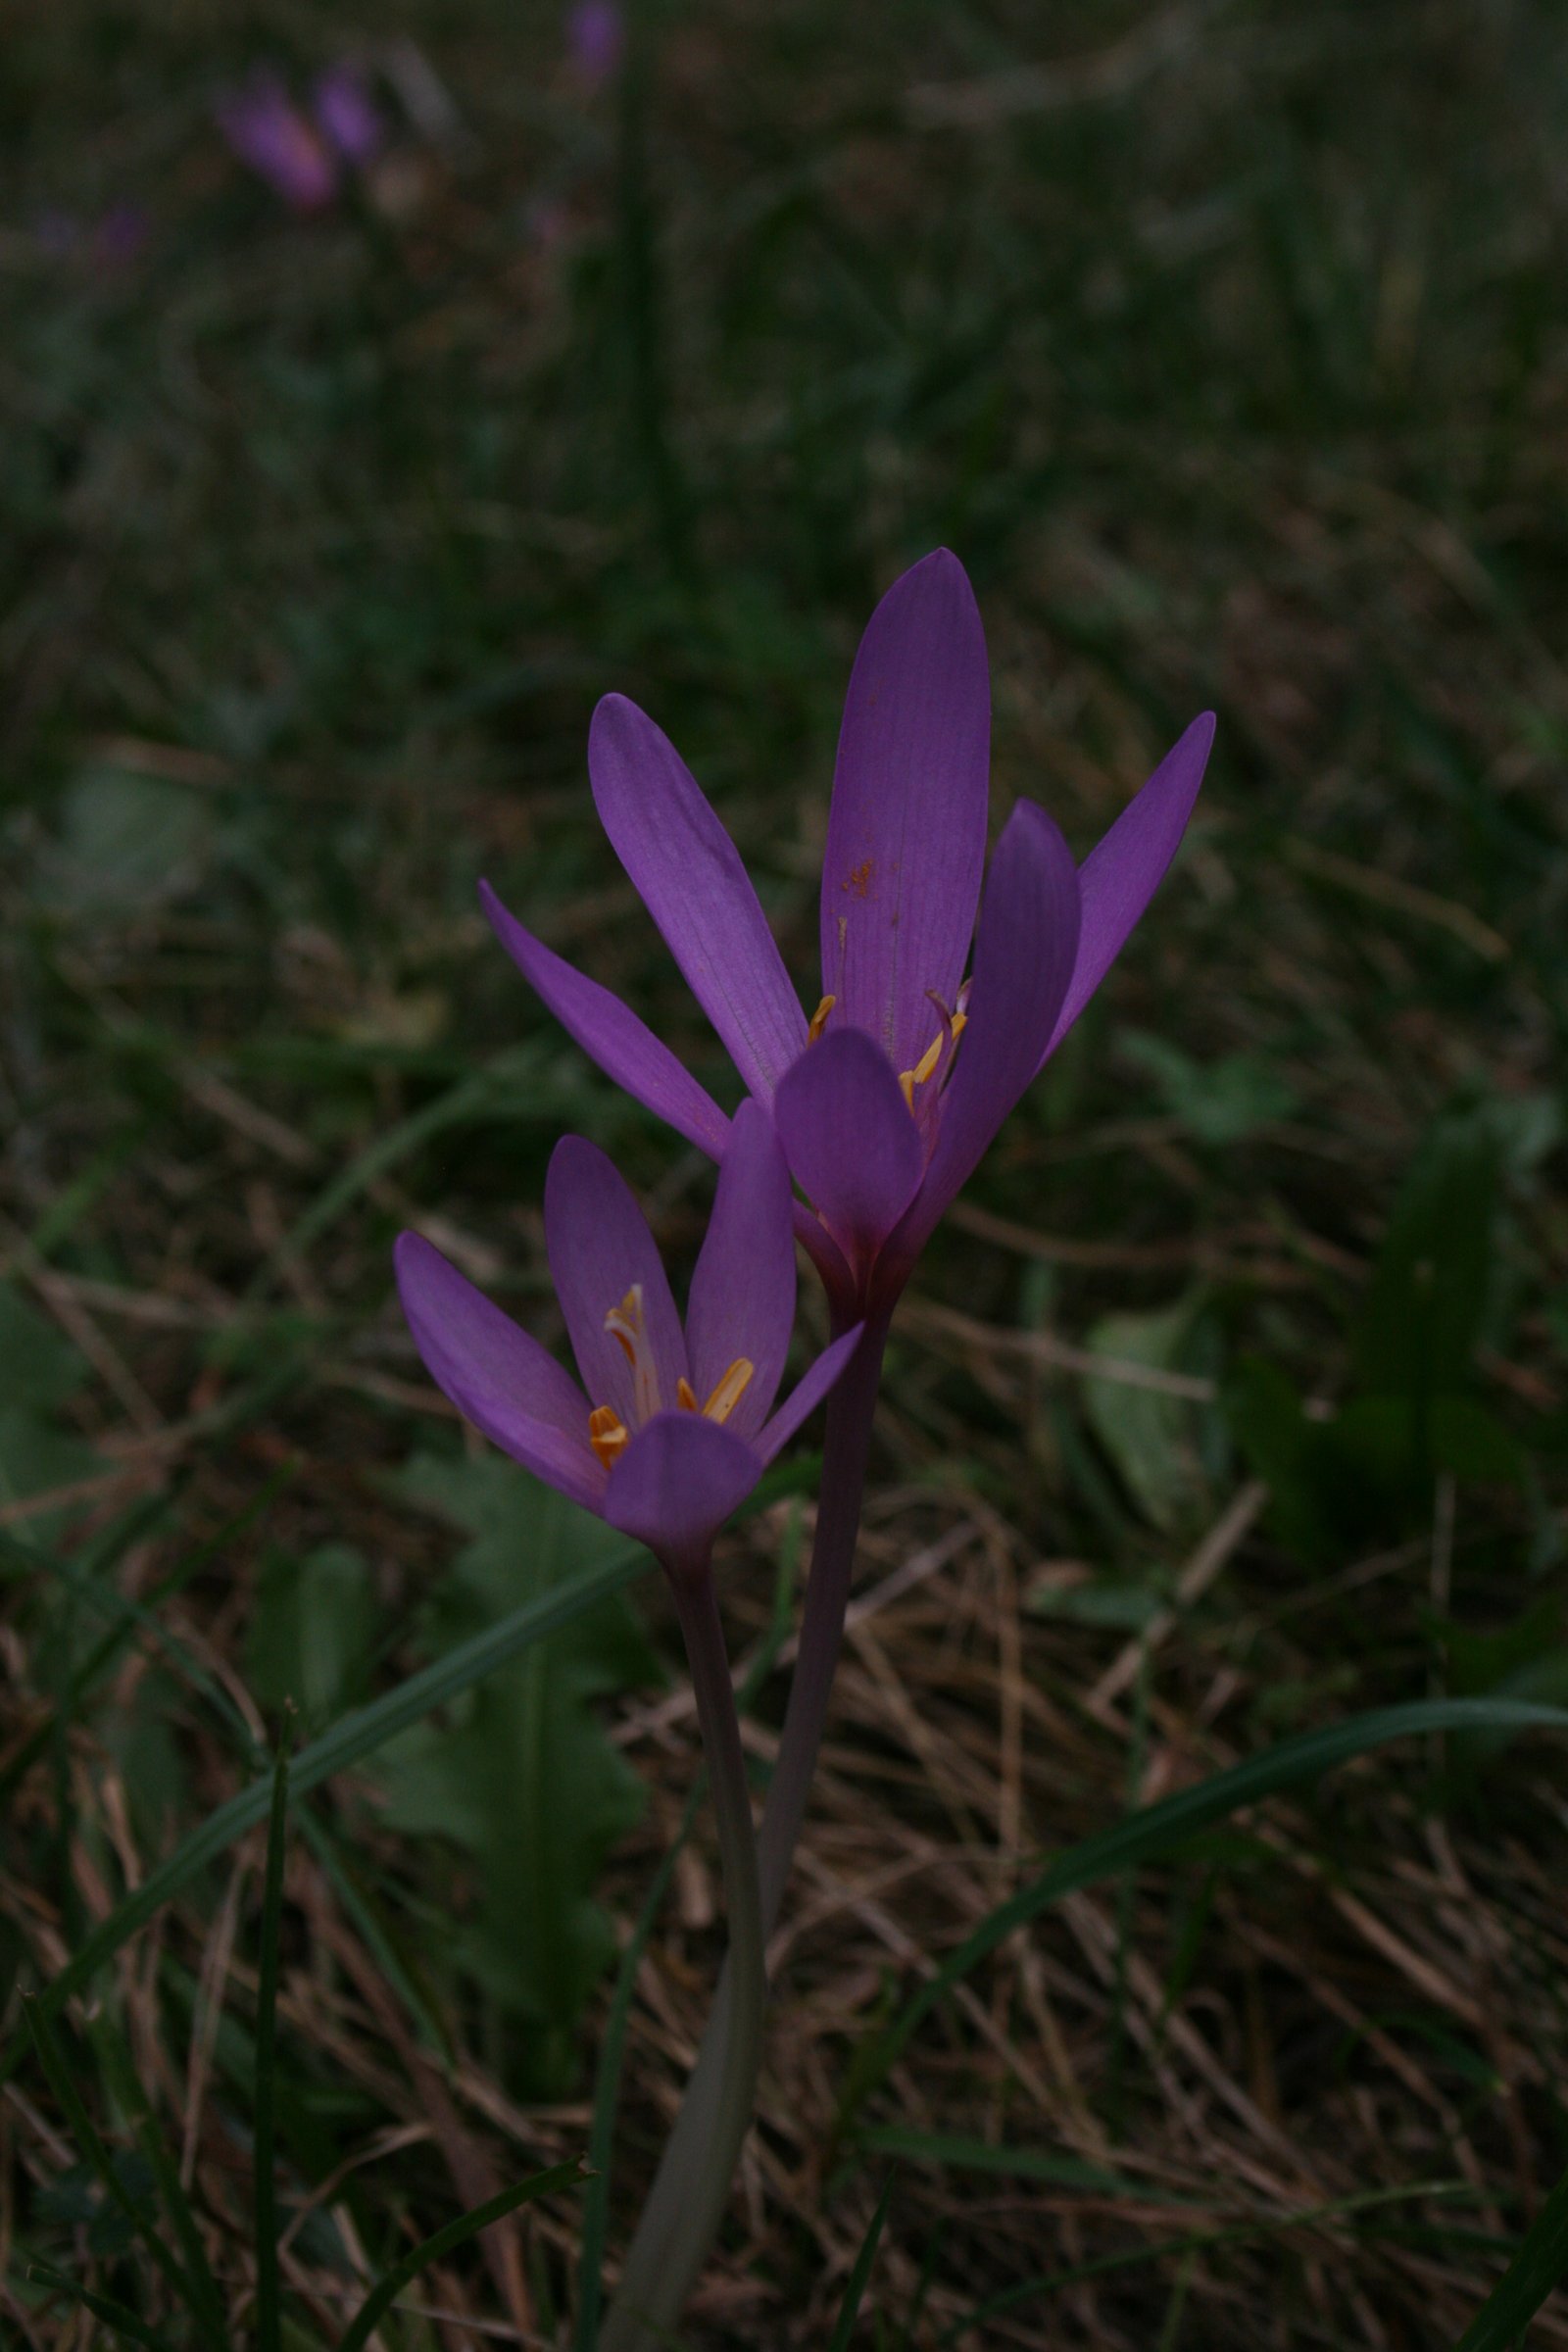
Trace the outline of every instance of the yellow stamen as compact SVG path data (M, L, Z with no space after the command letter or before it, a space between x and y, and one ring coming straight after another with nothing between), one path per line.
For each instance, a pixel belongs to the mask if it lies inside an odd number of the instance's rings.
M629 1441L629 1433L612 1407L606 1405L592 1409L589 1418L589 1432L592 1448L605 1468L610 1470Z
M913 1093L916 1076L915 1072L911 1070L900 1073L899 1082L907 1108L912 1116L913 1112Z
M705 1416L721 1425L727 1420L752 1380L755 1368L751 1359L737 1358L730 1364L710 1395L703 1409Z
M683 1409L694 1412L701 1410L704 1416L722 1424L727 1420L752 1380L756 1368L750 1359L736 1358L714 1386L705 1405L699 1408L697 1396L684 1375L677 1383L677 1403Z
M929 992L937 1004L943 1027L912 1069L900 1074L899 1082L907 1107L912 1115L914 1108L914 1090L931 1079L950 1045L955 1046L967 1024L967 1014L960 1009L950 1016L946 1007L933 992Z
M617 1307L611 1308L605 1316L604 1328L623 1349L634 1376L634 1396L639 1426L660 1409L661 1401L658 1374L646 1338L642 1284L632 1284Z
M823 996L808 1024L808 1045L816 1043L823 1032L828 1018L837 1002L836 994L828 994Z

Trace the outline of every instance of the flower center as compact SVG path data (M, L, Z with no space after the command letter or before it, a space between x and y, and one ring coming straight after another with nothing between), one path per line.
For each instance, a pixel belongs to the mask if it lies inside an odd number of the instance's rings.
M633 1374L633 1407L636 1427L641 1427L662 1408L658 1372L646 1333L642 1286L634 1283L620 1302L606 1313L604 1327L623 1349ZM702 1406L684 1375L677 1382L677 1404L680 1409L697 1412L720 1424L726 1422L753 1378L754 1362L743 1357L732 1361ZM589 1416L589 1440L596 1456L607 1470L612 1469L629 1442L631 1433L612 1406L607 1404L594 1407Z

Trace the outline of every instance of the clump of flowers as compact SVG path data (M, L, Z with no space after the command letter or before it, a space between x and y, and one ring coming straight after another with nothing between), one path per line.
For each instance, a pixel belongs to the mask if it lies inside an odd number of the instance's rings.
M363 69L349 61L339 61L316 78L307 107L296 103L282 75L273 68L258 68L241 86L222 95L215 109L216 123L232 152L298 213L313 213L327 207L338 193L345 172L363 171L379 155L386 141L386 127Z
M780 1902L806 1808L843 1632L883 1351L896 1304L936 1223L1107 972L1170 863L1197 798L1214 730L1211 715L1196 719L1081 866L1044 808L1019 801L986 868L991 698L982 623L962 565L941 550L896 580L870 620L852 670L840 737L820 894L820 982L810 1013L790 979L740 857L690 772L659 726L621 696L601 702L589 737L589 777L606 831L748 1090L732 1121L632 1009L533 937L483 884L480 897L498 936L547 1005L609 1076L720 1165L718 1193L683 1333L645 1225L608 1162L581 1142L560 1147L546 1191L550 1262L584 1390L424 1244L405 1236L398 1262L406 1309L428 1367L466 1416L544 1476L647 1543L671 1572L710 1761L730 1907L731 1958L682 2108L625 2260L602 2352L652 2352L671 2331L719 2221L753 2101L760 2049L761 1953ZM828 1412L815 1535L794 1680L760 1826L755 1837L711 1577L710 1541L773 1449L824 1394ZM768 1418L794 1307L793 1229L822 1277L834 1338L782 1411Z

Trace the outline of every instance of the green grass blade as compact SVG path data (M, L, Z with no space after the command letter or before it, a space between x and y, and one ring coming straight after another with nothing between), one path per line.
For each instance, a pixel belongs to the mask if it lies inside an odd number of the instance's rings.
M530 2178L474 2208L416 2245L377 2282L340 2340L337 2352L361 2352L395 2297L419 2272L493 2223L525 2203L580 2183L586 2177L579 2159L572 2159Z
M642 1546L631 1544L581 1583L552 1591L513 1612L368 1705L352 1711L295 1756L290 1787L300 1795L360 1761L427 1713L469 1689L502 1664L618 1591L652 1563ZM221 1806L93 1931L68 1964L35 1998L40 2016L50 2019L134 1933L213 1860L268 1816L271 1795L270 1776L256 1782ZM13 2075L27 2045L19 2038L0 2058L0 2083Z
M1455 2352L1509 2352L1548 2295L1568 2275L1568 2176L1566 2172L1547 2197L1524 2236L1509 2268L1460 2341Z
M34 2261L28 2264L24 2276L70 2297L105 2324L132 2341L147 2348L147 2352L177 2352L169 2338L145 2323L116 2299L85 2287L48 2265Z
M256 2028L253 2132L257 2352L280 2352L280 2299L275 2188L275 2118L276 2000L289 1778L286 1723L274 1765L265 1874Z
M850 2277L829 2347L829 2352L847 2352L873 2264L897 2177L896 2167L889 2174Z
M839 2129L886 2076L926 2015L1003 1941L1069 1892L1159 1858L1193 1834L1266 1796L1316 1779L1339 1765L1395 1740L1437 1731L1568 1731L1568 1709L1520 1701L1476 1698L1421 1701L1371 1711L1292 1739L1130 1816L1062 1854L1038 1878L987 1917L930 1978L897 2020L857 2058L841 2104Z
M24 1996L24 2012L34 2048L52 2091L65 2116L77 2146L109 2197L136 2230L179 2301L195 2315L200 2309L200 2297L153 2217L125 2186L72 2080L62 2048L38 1997ZM216 2352L224 2352L220 2338Z
M161 2202L175 2234L191 2283L197 2315L209 2341L220 2347L226 2340L226 2323L222 2296L207 2254L192 2205L173 2162L168 2138L135 2073L128 2048L109 2016L95 2019L88 2029L111 2094L130 2120L139 2147L156 2183Z

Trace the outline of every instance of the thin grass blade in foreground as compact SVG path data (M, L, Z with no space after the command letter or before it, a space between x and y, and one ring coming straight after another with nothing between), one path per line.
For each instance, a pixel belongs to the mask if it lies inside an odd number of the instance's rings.
M847 2352L869 2278L897 2178L895 2167L889 2173L849 2279L828 2352Z
M570 2159L501 2192L420 2242L377 2282L340 2340L336 2352L362 2352L396 2296L419 2272L516 2208L539 2198L578 2184L591 2178L580 2159Z
M257 2352L278 2352L280 2341L280 2302L275 2192L274 2093L276 2005L282 1893L289 1781L287 1723L280 1738L273 1774L265 1876L256 2024L253 2132Z
M116 2299L86 2288L50 2266L34 2261L27 2266L25 2277L65 2295L129 2340L147 2347L149 2352L176 2352L170 2338L139 2320L135 2314Z
M1523 2337L1526 2327L1557 2285L1568 2277L1568 2176L1566 2172L1546 2198L1503 2277L1456 2347L1456 2352L1505 2352Z
M290 1771L292 1791L301 1795L368 1756L408 1726L468 1689L494 1669L616 1592L653 1561L641 1546L628 1542L625 1549L576 1587L553 1592L524 1605L368 1705L355 1710L299 1752ZM34 1999L28 2014L49 2021L117 1950L212 1860L270 1814L272 1784L270 1774L223 1804L104 1920L66 1966ZM0 2058L0 2082L12 2077L27 2046L20 2037Z
M1568 1708L1505 1699L1460 1698L1413 1702L1373 1711L1296 1737L1119 1822L1060 1855L1041 1876L997 1909L953 1952L890 2028L864 2049L853 2067L840 2109L839 2130L890 2071L923 2019L965 1976L1013 1933L1068 1893L1125 1870L1162 1857L1186 1838L1254 1801L1299 1784L1397 1739L1441 1731L1568 1731Z

